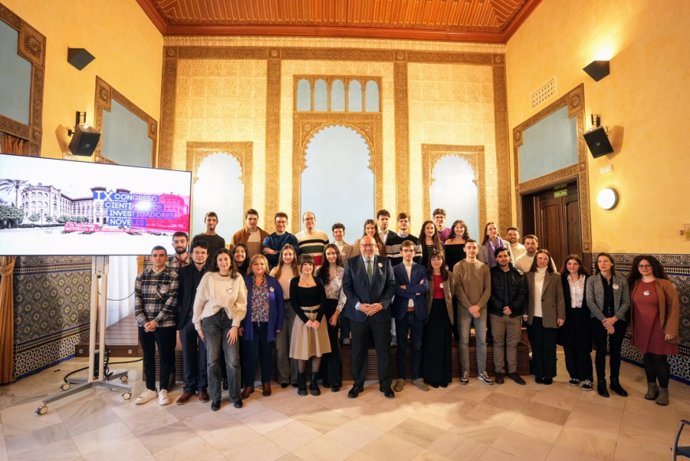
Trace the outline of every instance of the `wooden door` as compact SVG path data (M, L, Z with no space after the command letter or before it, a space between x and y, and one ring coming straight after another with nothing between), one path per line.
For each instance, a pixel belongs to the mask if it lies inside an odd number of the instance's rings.
M577 182L572 182L563 187L551 188L524 196L522 201L524 222L523 227L524 233L534 233L538 236L540 247L548 249L559 270L566 256L572 253L582 256L582 249L578 192Z

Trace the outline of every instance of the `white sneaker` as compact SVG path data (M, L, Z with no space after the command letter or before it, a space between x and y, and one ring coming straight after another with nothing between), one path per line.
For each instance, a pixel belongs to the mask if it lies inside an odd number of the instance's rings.
M488 376L486 372L482 372L477 375L478 379L484 383L489 385L493 385L494 383L493 379Z
M163 389L159 392L158 398L159 402L159 405L163 406L168 405L171 403L170 399L168 396L167 390Z
M135 404L138 405L144 404L156 398L157 396L157 392L153 390L147 389L139 395L135 400Z
M469 383L469 372L465 371L464 370L461 374L460 381L461 384L465 385Z

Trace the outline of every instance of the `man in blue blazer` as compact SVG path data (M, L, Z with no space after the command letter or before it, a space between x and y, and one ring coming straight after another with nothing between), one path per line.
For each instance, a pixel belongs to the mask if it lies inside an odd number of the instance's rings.
M426 295L428 291L427 271L422 265L414 262L415 250L415 244L411 241L404 241L401 246L403 261L394 267L394 274L396 282L396 290L394 299L392 303L392 314L395 319L398 354L398 378L394 387L395 392L401 392L404 388L407 377L406 359L408 343L408 331L410 336L412 355L412 383L421 390L428 391L429 388L421 377L422 345L422 337L424 324L428 316Z
M367 367L368 345L371 337L376 350L380 391L388 398L394 398L394 393L391 387L392 376L390 343L391 339L390 324L391 320L390 303L396 289L392 266L388 260L375 255L375 239L369 235L360 239L360 255L348 259L344 272L343 287L347 300L343 312L350 321L352 334L352 364L354 384L348 394L348 398L356 398L363 389Z

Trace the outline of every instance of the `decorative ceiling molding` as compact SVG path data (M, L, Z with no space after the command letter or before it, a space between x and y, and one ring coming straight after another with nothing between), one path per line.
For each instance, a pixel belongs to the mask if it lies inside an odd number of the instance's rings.
M542 0L291 0L238 0L230 2L225 0L136 0L163 36L180 35L338 37L427 40L457 42L506 43Z

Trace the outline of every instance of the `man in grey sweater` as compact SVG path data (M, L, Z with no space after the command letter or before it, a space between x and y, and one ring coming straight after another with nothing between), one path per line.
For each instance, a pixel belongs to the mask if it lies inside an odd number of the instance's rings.
M478 379L486 384L493 385L493 380L486 374L486 361L487 351L486 342L487 320L487 306L491 293L491 284L489 266L477 259L478 245L475 240L468 239L465 244L466 258L455 265L453 272L455 295L459 303L458 310L459 324L461 371L460 384L468 384L470 367L469 360L469 343L471 326L474 326L476 334L476 355L478 370Z

